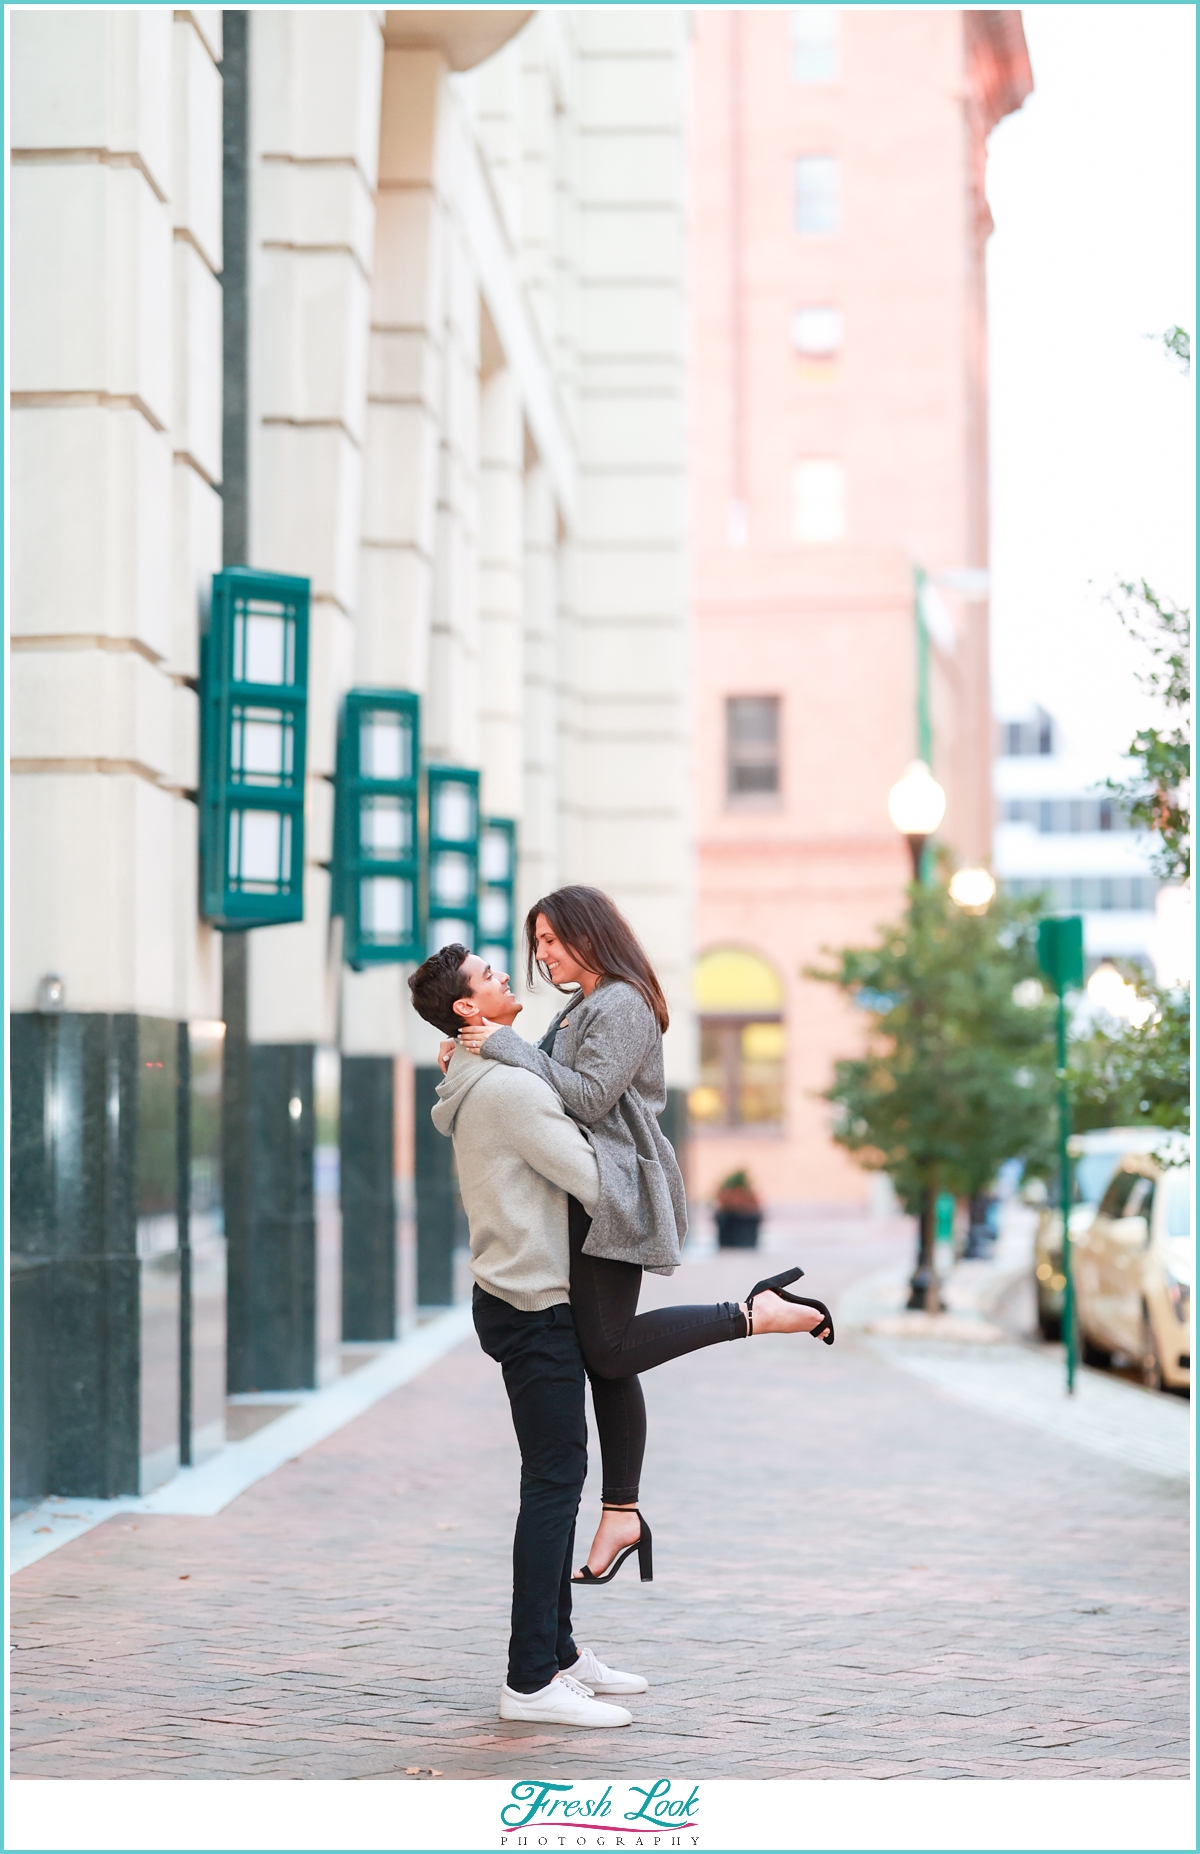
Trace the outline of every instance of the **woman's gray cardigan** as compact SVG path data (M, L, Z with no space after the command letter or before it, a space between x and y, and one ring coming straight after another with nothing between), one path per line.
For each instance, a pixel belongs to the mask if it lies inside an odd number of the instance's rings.
M599 1162L600 1198L584 1248L585 1254L638 1264L653 1273L670 1274L679 1263L687 1226L684 1184L675 1155L657 1120L666 1103L662 1035L653 1014L637 990L622 980L605 980L586 998L569 1001L554 1043L554 1057L529 1044L510 1027L498 1029L481 1044L483 1057L531 1070L549 1082L573 1118L586 1129Z

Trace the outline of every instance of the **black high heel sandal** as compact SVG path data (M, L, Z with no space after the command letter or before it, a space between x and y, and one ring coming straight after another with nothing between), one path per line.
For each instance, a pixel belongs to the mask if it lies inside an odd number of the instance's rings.
M797 1296L785 1291L787 1286L801 1277L805 1271L799 1267L795 1267L776 1276L759 1282L746 1298L748 1337L753 1334L753 1322L752 1309L755 1296L764 1291L773 1291L784 1301L818 1310L825 1317L809 1335L815 1339L820 1338L828 1345L833 1345L835 1338L833 1322L828 1308L821 1301Z
M639 1539L620 1550L606 1571L595 1575L586 1564L570 1581L575 1584L594 1585L607 1584L612 1580L625 1561L636 1551L638 1555L640 1577L643 1582L653 1581L652 1536L650 1529L639 1509L635 1508L640 1525ZM602 1502L602 1510L626 1511L630 1509Z

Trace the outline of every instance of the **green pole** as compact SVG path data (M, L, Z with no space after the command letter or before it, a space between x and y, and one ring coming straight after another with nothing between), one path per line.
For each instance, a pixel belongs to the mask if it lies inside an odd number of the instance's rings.
M932 768L932 729L930 679L930 657L929 640L921 605L921 592L927 576L923 568L914 567L914 608L916 659L916 711L917 757Z
M1062 1223L1062 1271L1064 1276L1063 1323L1066 1356L1067 1392L1073 1396L1078 1362L1078 1333L1076 1317L1070 1231L1071 1184L1069 1142L1071 1122L1067 1075L1065 986L1059 986L1057 1006L1057 1075L1059 1083L1059 1146Z
M1066 1357L1068 1394L1074 1394L1078 1359L1078 1325L1074 1290L1070 1234L1071 1174L1069 1144L1071 1120L1068 1080L1066 994L1069 987L1082 987L1085 967L1082 917L1076 916L1043 918L1038 925L1037 957L1042 971L1050 979L1057 996L1056 1035L1056 1071L1059 1088L1059 1150L1062 1222L1062 1271L1064 1278L1063 1323Z

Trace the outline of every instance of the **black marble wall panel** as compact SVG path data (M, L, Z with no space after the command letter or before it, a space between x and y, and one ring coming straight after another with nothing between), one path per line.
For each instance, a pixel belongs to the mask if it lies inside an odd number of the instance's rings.
M189 1391L190 1415L186 1443L191 1464L198 1465L222 1447L225 1437L227 1268L222 1197L221 1140L223 1039L220 1025L199 1022L189 1027L187 1066L189 1083L186 1118L187 1172L186 1189L188 1241L186 1255L188 1286L187 1350L183 1360Z
M245 1392L253 1382L251 1347L251 1307L249 1273L251 1216L250 1123L249 1119L250 1081L248 1029L248 933L229 932L222 935L223 1017L225 1023L221 1100L221 1161L227 1276L227 1387L230 1392Z
M244 1391L316 1388L316 1228L314 1194L314 1047L310 1045L251 1045L248 1050L249 1234L244 1270L245 1381L234 1387Z
M180 1092L179 1060L180 1026L175 1022L141 1016L137 1021L138 1055L136 1162L137 1247L140 1266L140 1490L146 1493L177 1471L180 1455L181 1298L178 1200Z
M102 1498L139 1491L143 1352L142 1265L138 1254L139 1020L129 1013L14 1014L11 1020L11 1226L13 1343L11 1359L12 1492L29 1499L50 1493Z
M396 1332L397 1234L394 1134L395 1121L394 1060L390 1056L343 1056L341 1065L340 1174L342 1222L342 1338L353 1341L393 1340Z
M178 1447L180 1465L187 1466L192 1464L191 1434L192 1422L192 1291L190 1214L191 1204L190 1176L191 1166L191 1058L189 1025L182 1023L177 1026L176 1157L176 1189L179 1265L179 1332Z

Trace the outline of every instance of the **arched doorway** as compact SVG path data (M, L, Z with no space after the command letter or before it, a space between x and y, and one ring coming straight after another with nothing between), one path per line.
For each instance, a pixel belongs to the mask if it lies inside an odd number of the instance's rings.
M761 956L740 948L717 948L701 956L694 971L694 998L700 1021L700 1083L689 1095L689 1116L697 1130L751 1127L783 1129L786 1036L783 1015L783 986L775 969Z

